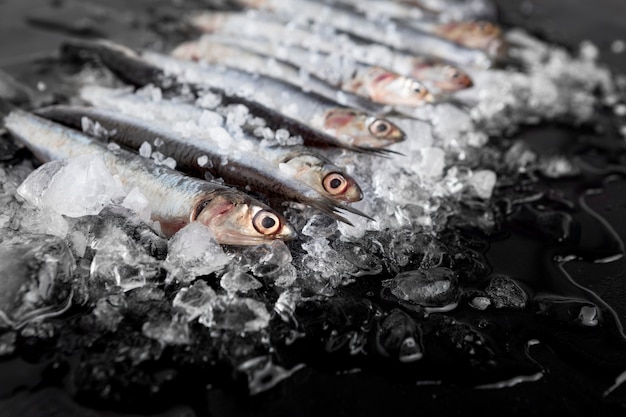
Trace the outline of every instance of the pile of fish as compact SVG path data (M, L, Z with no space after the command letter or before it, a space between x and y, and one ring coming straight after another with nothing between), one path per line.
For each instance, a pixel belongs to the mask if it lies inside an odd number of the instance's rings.
M486 262L453 231L471 229L488 235L499 228L498 192L531 171L554 177L573 175L576 168L565 159L545 159L508 138L522 126L551 121L580 125L592 121L597 106L611 102L612 75L598 64L591 44L577 56L519 30L499 26L494 6L486 0L398 0L392 1L236 0L227 9L203 10L180 19L195 37L164 50L134 50L107 40L66 41L61 51L64 61L80 62L81 71L72 78L73 95L54 105L36 108L0 101L0 124L19 145L27 148L43 164L30 174L29 166L2 167L2 198L8 208L1 216L0 257L34 265L39 275L24 271L13 275L29 284L6 285L14 298L0 299L0 325L4 326L0 352L14 350L17 332L46 324L53 335L91 327L104 338L117 332L132 340L133 348L123 350L124 337L111 348L134 364L157 359L180 346L201 346L207 362L225 361L249 377L251 393L268 389L300 367L281 363L272 351L320 330L304 318L334 305L339 311L360 305L348 324L331 317L320 340L328 353L346 348L354 355L367 352L409 363L428 355L422 340L428 328L448 329L480 354L488 354L479 333L445 315L466 302L479 312L491 305L524 308L527 300L513 281L500 277L464 302L462 289L490 275ZM350 300L342 291L364 279L374 280L384 302ZM72 305L87 307L83 318L64 328L48 319L63 316ZM86 377L85 386L110 383L115 374L102 371ZM48 236L36 251L28 251L37 234ZM82 347L93 346L94 337L73 342ZM12 271L15 261L1 264Z

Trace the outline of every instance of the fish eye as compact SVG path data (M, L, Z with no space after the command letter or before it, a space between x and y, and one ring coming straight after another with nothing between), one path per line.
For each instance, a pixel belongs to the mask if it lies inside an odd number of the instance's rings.
M415 93L420 94L423 92L423 88L418 84L414 84L412 88Z
M347 189L348 183L343 175L336 173L330 173L324 178L323 183L324 188L329 194L333 195L337 195L343 193Z
M453 79L457 79L461 77L461 73L456 69L451 67L448 67L447 70L448 76Z
M266 210L261 210L254 216L253 221L253 225L258 232L264 235L271 235L276 233L280 229L281 225L280 219L273 213Z
M391 132L392 128L391 123L385 120L375 119L371 124L369 128L370 132L376 136L387 136Z

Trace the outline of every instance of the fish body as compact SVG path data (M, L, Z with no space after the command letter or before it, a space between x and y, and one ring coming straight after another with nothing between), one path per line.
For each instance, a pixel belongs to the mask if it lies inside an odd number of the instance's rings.
M80 127L84 118L97 122L110 133L109 139L129 149L139 150L144 143L159 142L158 150L162 155L172 158L176 161L176 168L186 173L203 179L207 173L214 177L222 178L226 183L242 190L251 190L272 200L278 199L284 202L294 201L308 205L317 209L336 219L350 224L350 222L338 213L343 210L367 217L364 213L322 195L314 189L296 180L270 163L252 153L243 152L230 146L234 140L226 131L220 128L215 133L220 135L220 140L214 141L214 145L196 137L184 137L172 129L161 127L156 124L115 112L88 107L70 106L54 106L37 111L45 117L75 127Z
M386 24L367 19L365 15L344 9L321 4L305 0L237 0L244 6L270 11L287 22L291 20L302 21L312 21L320 25L325 25L375 43L381 43L402 51L406 51L418 55L423 54L440 58L461 65L467 65L482 69L490 67L492 63L492 59L485 51L468 48L431 33L417 30L407 25L394 22Z
M42 162L72 158L80 155L95 154L101 155L105 164L112 174L118 176L126 189L139 188L149 202L153 220L160 222L163 233L170 236L192 221L198 221L209 227L219 243L231 245L257 245L276 239L288 240L295 237L295 232L283 216L256 199L229 187L189 177L163 166L156 165L151 161L122 150L113 152L91 137L30 113L16 109L3 109L3 126L15 137L28 148Z
M280 57L288 55L290 46L331 54L337 54L350 57L354 61L372 65L377 65L420 81L433 93L449 93L471 87L473 83L469 75L456 65L430 56L406 54L383 45L366 42L361 42L344 34L330 33L316 33L299 26L287 25L265 13L238 13L210 12L197 15L190 19L192 25L204 32L220 36L216 39L231 37L253 39L258 43L262 42L273 45ZM173 55L189 59L223 59L223 53L217 58L212 58L219 53L214 42L207 44L206 40L211 38L204 37L197 41L185 43L174 50ZM257 62L252 68L263 67L264 62Z
M215 43L225 43L269 57L285 61L297 68L299 72L307 72L328 83L331 87L363 97L375 103L390 105L420 106L433 100L432 96L426 87L420 82L376 65L365 64L350 59L346 59L341 55L315 52L295 46L290 46L282 53L270 43L238 37L214 37Z
M313 91L305 91L298 85L300 77L293 74L290 82L257 72L257 68L266 74L275 74L262 68L266 67L262 61L255 64L243 58L241 53L235 49L217 43L214 47L205 44L206 48L202 48L198 44L198 56L202 57L202 65L196 69L199 73L197 82L218 85L249 97L266 106L334 137L348 147L371 148L382 148L405 139L404 132L386 119L358 109L342 106L330 99ZM230 66L222 69L222 64ZM207 53L201 53L203 49Z
M206 141L208 145L219 151L222 147L213 140L203 120L215 121L221 118L219 114L184 103L175 103L165 99L154 101L147 97L138 96L132 93L93 86L87 86L80 90L80 96L91 103L94 107L120 112L128 116L139 118L164 128L168 126L182 135L190 135ZM345 202L354 202L362 199L362 192L355 179L350 176L324 156L305 147L262 146L260 141L242 132L231 145L245 152L252 152L279 167L283 164L293 173L294 178L314 188L322 195Z
M107 40L97 40L93 41L67 41L62 46L63 54L80 59L95 57L104 65L123 80L135 86L142 87L152 84L164 90L196 95L201 96L207 93L207 89L220 97L221 106L236 105L246 106L250 114L263 120L266 126L274 130L284 129L288 131L294 136L301 136L306 144L311 144L315 146L326 146L342 148L357 152L377 154L385 151L377 148L352 146L337 140L332 136L301 122L282 114L248 98L232 94L219 87L209 87L205 85L196 85L185 80L184 73L186 69L182 69L180 60L166 69L163 62L167 57L163 55L146 53L142 55L135 51ZM159 57L160 64L146 61L146 56ZM177 73L176 69L183 71Z

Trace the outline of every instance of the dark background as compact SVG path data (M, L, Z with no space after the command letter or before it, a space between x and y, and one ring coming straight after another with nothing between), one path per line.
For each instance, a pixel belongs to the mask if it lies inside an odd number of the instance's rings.
M218 390L209 391L206 401L207 413L212 416L372 416L465 415L576 415L626 415L626 387L621 387L607 397L601 396L611 382L594 374L594 359L576 356L572 359L556 353L546 346L533 350L533 357L544 363L549 363L549 370L540 381L520 384L510 388L491 390L436 385L414 386L374 373L354 373L334 375L307 368L273 390L252 398ZM171 9L168 17L175 17L177 10L196 7L203 2L94 0L88 1L0 0L0 67L33 86L41 67L29 64L38 58L55 55L61 42L69 36L105 36L133 47L161 47L159 35L175 27L166 18L161 26L153 24L149 16ZM610 45L617 40L626 40L626 3L622 0L543 0L539 1L497 0L501 12L500 20L505 24L523 27L543 38L576 50L581 41L590 40L600 49L600 60L617 73L626 73L626 53L613 53ZM622 321L626 323L626 287L625 280L626 262L619 261L604 265L591 265L585 262L569 263L567 268L578 282L593 289L616 310ZM618 177L590 202L613 226L622 238L626 240L626 187L623 178ZM571 135L572 131L563 131L552 127L522 132L530 143L537 143ZM0 364L0 387L21 372Z

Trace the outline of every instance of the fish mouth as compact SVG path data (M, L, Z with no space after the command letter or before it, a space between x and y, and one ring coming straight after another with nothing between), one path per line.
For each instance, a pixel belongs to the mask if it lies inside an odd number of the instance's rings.
M215 232L215 237L218 242L223 245L234 246L255 246L269 243L274 240L280 240L287 241L295 239L297 236L295 229L290 224L285 224L279 233L268 235L261 235L255 236L243 234L239 231L235 229L220 230Z

